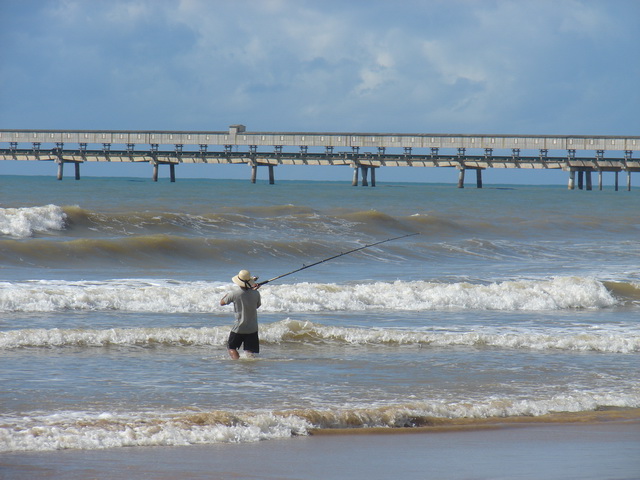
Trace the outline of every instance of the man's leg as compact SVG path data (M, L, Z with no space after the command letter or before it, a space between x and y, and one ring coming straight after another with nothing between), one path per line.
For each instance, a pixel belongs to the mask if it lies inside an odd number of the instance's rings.
M251 334L245 335L244 340L244 350L247 356L247 357L254 358L259 354L260 350L259 339L258 332Z
M236 360L240 358L238 351L238 348L242 345L242 340L238 334L231 332L228 341L227 345L229 354L232 359Z

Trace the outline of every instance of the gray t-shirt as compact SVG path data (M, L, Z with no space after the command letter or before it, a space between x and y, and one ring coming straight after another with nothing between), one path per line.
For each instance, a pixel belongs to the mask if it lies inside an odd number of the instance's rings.
M232 328L233 333L248 334L258 332L257 310L261 305L261 298L260 293L256 290L244 290L239 287L234 287L232 291L228 292L223 298L224 303L233 303L236 320Z

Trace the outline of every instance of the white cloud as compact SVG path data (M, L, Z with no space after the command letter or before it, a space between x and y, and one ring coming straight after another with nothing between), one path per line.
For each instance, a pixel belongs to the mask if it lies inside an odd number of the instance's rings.
M491 64L486 62L486 59L479 55L474 54L470 55L465 51L458 48L458 45L445 44L444 42L432 41L426 41L421 45L426 58L439 74L446 85L455 85L459 80L464 80L476 83L482 83L487 81L489 76L485 68L490 68Z
M90 103L101 111L98 127L124 128L127 121L144 128L195 128L204 123L224 128L227 123L245 122L249 128L386 130L479 131L565 129L573 133L598 126L598 120L583 113L598 111L598 116L622 124L611 111L632 111L634 94L634 56L640 36L632 19L640 4L626 1L602 2L596 0L476 1L313 1L289 0L247 1L178 0L50 1L31 15L33 23L13 22L3 5L6 20L2 39L21 39L21 48L8 52L0 67L4 91L16 91L52 122L93 115L81 106ZM28 120L31 111L0 92L0 100L5 106L0 118L6 124L10 115L21 115ZM9 71L12 78L28 78L28 83L6 80ZM604 84L616 89L599 96ZM60 103L70 106L61 116Z
M582 36L587 36L598 35L604 29L615 28L615 25L611 22L609 17L606 13L607 9L602 9L602 4L599 5L592 2L583 2L575 0L565 2L566 9L563 13L559 28L559 32L572 33Z

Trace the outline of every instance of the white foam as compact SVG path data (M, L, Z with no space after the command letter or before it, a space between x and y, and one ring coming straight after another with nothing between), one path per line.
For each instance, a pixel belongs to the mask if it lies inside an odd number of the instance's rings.
M291 311L376 310L384 309L418 311L422 310L465 309L514 311L519 310L553 310L575 308L600 308L615 305L617 301L602 283L592 278L570 277L557 277L549 280L536 281L532 280L512 281L488 284L454 283L435 283L423 281L407 282L403 281L348 285L318 284L305 283L286 288L273 288L269 301L272 308Z
M261 341L274 344L287 342L330 343L353 345L420 345L436 347L461 346L513 349L585 351L627 354L640 352L640 334L627 329L615 330L598 330L586 333L583 328L550 330L545 333L516 328L494 329L484 327L482 332L471 331L459 332L410 330L379 328L352 328L323 325L306 321L288 319L277 322L262 324L260 328ZM188 328L132 328L92 329L25 329L0 332L0 350L30 347L41 348L76 346L91 347L101 347L111 345L133 346L161 344L166 345L223 345L228 335L228 326L220 327Z
M275 312L380 311L413 311L457 309L514 311L555 310L582 308L603 308L615 305L619 302L597 279L580 277L558 277L547 280L526 280L487 284L455 283L437 283L422 281L407 282L403 281L340 285L336 284L302 283L290 285L268 285L262 288L262 311ZM222 296L228 285L216 282L182 282L167 280L132 280L84 282L42 281L4 283L0 292L0 312L49 312L71 310L108 310L168 313L226 311L214 300Z
M47 206L16 208L0 208L0 234L14 237L23 238L30 237L36 232L59 231L65 229L66 215L61 207L52 204Z
M182 414L167 414L152 412L144 414L101 414L77 412L63 412L56 415L23 417L19 419L5 419L0 426L0 452L19 451L45 451L67 449L99 449L136 446L169 446L224 443L246 443L269 439L282 438L306 434L310 424L300 418L277 416L269 412L253 414L227 416L232 423L209 421L206 414L198 417L201 421L193 422L194 413Z
M25 312L50 312L71 310L82 311L116 311L172 313L183 312L209 312L218 302L213 300L222 296L225 289L220 283L198 282L176 282L169 280L148 280L127 279L121 280L64 282L43 280L27 282L3 283L0 292L0 311L10 312L14 311Z
M61 347L74 346L101 347L111 345L119 345L126 346L159 344L172 345L222 345L227 338L229 327L213 327L209 328L115 328L102 330L92 329L25 329L0 332L0 349L8 349L28 347Z
M458 332L428 331L380 328L353 328L322 325L307 321L303 322L289 319L264 326L261 329L261 338L267 342L278 343L287 341L334 342L355 345L411 345L416 344L436 347L459 346L486 347L513 349L587 351L614 353L631 353L640 352L640 333L626 329L616 330L602 330L586 333L583 328L550 330L546 333L539 333L525 328L519 329L514 327L499 329L483 327L481 332L474 331Z
M135 446L169 446L224 443L245 443L307 434L311 428L395 427L410 426L416 419L432 417L446 419L469 418L479 419L524 416L539 416L555 412L588 412L603 407L640 408L640 395L627 394L623 395L593 392L578 392L570 395L561 395L547 398L527 399L509 397L450 401L443 399L419 401L411 403L370 406L351 406L339 405L329 408L284 411L236 412L146 412L128 413L59 412L55 414L0 418L0 452L23 451L45 451L65 449L99 449Z

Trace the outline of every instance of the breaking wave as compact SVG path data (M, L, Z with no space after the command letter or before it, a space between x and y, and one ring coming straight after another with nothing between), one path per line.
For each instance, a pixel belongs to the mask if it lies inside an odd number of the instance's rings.
M422 281L405 281L346 284L302 283L287 285L267 285L261 288L263 300L262 311L271 312L381 311L472 310L522 311L607 308L621 303L601 281L587 277L556 277L546 280L524 280L482 284L466 283L441 283ZM0 282L0 312L15 312L97 311L101 310L163 313L219 311L220 307L211 299L220 297L228 287L228 283L196 281L151 280L124 279L120 280L67 282L45 280L8 283ZM629 296L629 291L637 291L637 286L624 289Z
M62 231L66 228L67 215L61 207L54 205L48 205L44 206L19 208L0 208L0 234L11 237L20 238L32 237L35 233L42 233Z
M525 400L507 397L475 402L422 401L405 404L370 407L351 407L273 411L260 411L233 413L225 411L135 412L127 413L60 412L48 415L24 415L19 418L0 418L0 452L23 451L48 451L66 449L99 449L138 446L179 446L199 444L244 443L309 434L318 429L391 428L414 427L480 426L488 422L523 421L525 416L528 421L558 412L564 413L540 421L593 421L593 411L603 408L634 409L627 412L627 416L637 419L640 400L637 396L589 393L578 393L548 398Z
M481 331L451 332L404 329L344 327L324 325L308 321L287 320L261 325L261 340L265 343L277 344L288 343L352 345L389 346L415 345L437 347L463 346L486 348L579 351L589 351L611 353L640 353L640 335L629 332L608 330L586 333L582 330L570 331L562 330L543 333L518 329L500 330L485 328ZM99 329L25 329L0 332L0 350L23 348L133 346L223 346L228 336L228 326L220 327L186 328L121 328Z

